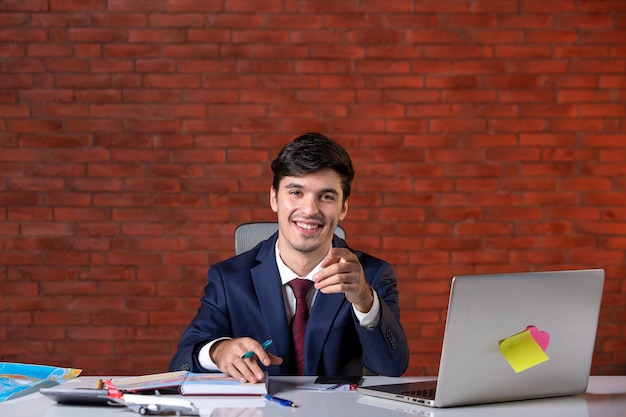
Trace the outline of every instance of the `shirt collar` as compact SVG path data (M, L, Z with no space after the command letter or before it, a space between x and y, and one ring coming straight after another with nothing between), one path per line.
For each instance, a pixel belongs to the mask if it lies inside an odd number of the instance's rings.
M318 263L316 267L308 274L304 277L301 277L290 269L282 260L279 250L278 245L278 239L275 245L275 251L276 261L281 279L282 285L284 285L296 278L302 278L307 279L312 281L313 275L323 269L321 265L323 260Z

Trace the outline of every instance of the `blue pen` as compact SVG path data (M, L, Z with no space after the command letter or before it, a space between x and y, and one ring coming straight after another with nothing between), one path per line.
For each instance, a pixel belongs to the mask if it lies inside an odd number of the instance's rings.
M270 339L269 339L265 341L261 345L264 350L268 350L266 349L274 342ZM252 351L247 351L242 357L242 359L246 359L251 358L254 354L254 352Z
M269 401L275 402L281 405L281 406L292 407L297 407L292 401L270 395L265 395L265 399Z

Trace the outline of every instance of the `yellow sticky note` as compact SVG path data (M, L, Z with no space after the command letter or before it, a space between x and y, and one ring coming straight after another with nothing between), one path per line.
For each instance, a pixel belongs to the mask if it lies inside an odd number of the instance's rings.
M526 330L500 341L500 350L503 355L515 372L518 373L549 360L548 356L532 335L530 330Z

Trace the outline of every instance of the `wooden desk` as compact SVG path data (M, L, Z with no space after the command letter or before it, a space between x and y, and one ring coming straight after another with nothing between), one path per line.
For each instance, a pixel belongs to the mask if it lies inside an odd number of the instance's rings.
M586 394L577 396L443 409L436 409L365 396L357 392L326 392L308 391L296 388L297 384L312 381L312 377L272 377L270 381L270 393L293 401L300 407L293 409L258 399L250 401L239 398L218 404L217 400L204 397L186 397L194 402L203 411L202 415L216 417L261 417L265 416L314 417L336 416L341 417L394 417L414 415L428 417L563 417L622 417L626 415L626 376L592 376ZM127 417L139 415L129 410L115 407L88 407L59 405L41 394L37 393L0 404L0 417ZM421 377L388 378L382 377L365 377L364 385L429 379ZM95 387L98 377L80 377L65 384L69 387Z

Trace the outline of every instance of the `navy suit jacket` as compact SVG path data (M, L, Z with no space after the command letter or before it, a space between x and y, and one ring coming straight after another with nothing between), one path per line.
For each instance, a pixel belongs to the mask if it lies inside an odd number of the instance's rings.
M249 251L214 265L208 270L208 281L197 314L184 333L169 366L170 370L190 370L194 372L207 372L199 365L197 357L199 349L208 342L221 337L251 337L260 342L270 338L274 342L267 350L284 359L282 364L262 368L270 375L296 375L295 355L290 328L285 310L281 280L275 258L275 246L277 238L276 234ZM395 278L391 265L384 261L361 252L355 252L361 263L367 280L379 296L381 315L378 325L372 329L365 329L359 325L352 306L343 293L335 294L318 293L310 312L305 335L305 375L361 375L365 369L376 374L398 376L407 369L409 357L407 339L399 319L398 297ZM335 235L332 246L347 248L346 242Z

